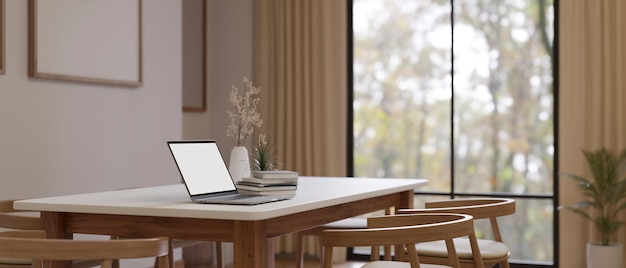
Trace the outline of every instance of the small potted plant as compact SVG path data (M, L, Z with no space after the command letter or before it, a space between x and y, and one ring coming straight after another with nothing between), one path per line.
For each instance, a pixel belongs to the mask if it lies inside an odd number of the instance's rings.
M613 267L622 267L622 244L610 242L611 237L624 223L618 219L618 213L626 208L626 149L617 154L604 148L593 151L582 151L591 173L592 178L586 178L582 176L571 174L561 174L575 180L582 194L588 198L572 206L566 208L591 221L601 236L601 242L587 244L587 268L600 267L606 268ZM612 258L610 254L617 254Z
M269 144L270 143L266 140L266 136L261 134L258 137L256 145L255 145L253 158L254 164L254 170L263 171L268 171L276 169L276 158L274 150Z

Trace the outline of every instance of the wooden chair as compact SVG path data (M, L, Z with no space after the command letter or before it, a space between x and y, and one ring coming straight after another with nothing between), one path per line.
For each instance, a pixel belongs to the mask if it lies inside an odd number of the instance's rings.
M41 230L42 227L39 214L38 212L32 212L20 211L13 209L13 200L2 200L0 203L0 228L12 229L19 230Z
M111 268L114 260L124 259L156 257L157 261L157 268L169 268L169 241L167 237L138 239L106 240L80 240L58 239L46 239L44 231L8 231L0 233L0 257L18 259L29 259L32 263L32 267L43 267L43 260L61 260L72 261L76 260L99 261L102 268Z
M13 209L13 200L4 200L0 202L0 228L7 230L38 230L45 235L41 229L42 228L39 213L37 212L30 212L18 211ZM29 259L9 258L0 256L0 268L18 268L31 267L31 260Z
M34 231L36 230L45 233L42 229L40 214L39 212L17 210L13 208L13 204L14 200L0 200L0 228L5 230L27 230ZM31 259L4 258L0 256L0 268L18 268L31 267ZM100 265L100 261L94 260L75 260L72 264L73 267L78 268L86 268L98 266ZM114 260L113 267L119 267L119 262ZM117 239L114 236L113 239Z
M354 217L346 219L333 222L310 229L296 233L296 244L295 242L296 250L296 268L302 268L304 264L304 254L303 245L304 241L303 236L315 236L319 237L323 231L328 230L335 230L356 229L367 228L367 218L360 218ZM323 249L320 243L320 254L323 255ZM322 258L324 256L319 256Z
M374 217L368 219L368 228L364 229L340 230L327 230L322 232L321 241L324 248L323 263L324 267L328 268L332 267L332 261L333 247L366 246L372 246L371 262L362 267L368 268L389 267L461 267L452 238L468 236L477 268L482 266L482 260L474 232L473 217L469 215L438 213L426 214L397 215ZM417 253L415 243L445 239L450 258L448 260L446 265L420 265L420 257ZM380 246L394 246L395 257L391 260L380 260Z
M0 228L19 230L42 230L41 221L39 212L25 211L16 210L12 207L15 200L0 200ZM202 243L207 243L203 241L193 241L173 239L169 242L171 247L170 254L170 266L173 267L173 249L193 246ZM0 258L0 268L29 267L31 261L27 260L7 259ZM93 267L99 265L98 262L92 261L75 261L72 267L82 268ZM220 242L216 242L217 248L217 263L219 268L223 267L222 255ZM112 237L112 239L118 239L118 237ZM118 266L115 262L114 267Z
M489 219L494 239L478 239L478 243L483 261L486 267L492 267L499 263L501 268L509 268L508 259L510 255L509 249L503 242L497 220L498 217L515 214L515 200L506 198L475 198L473 199L461 199L426 202L425 209L402 209L397 212L401 214L432 213L458 213L472 215L475 220L482 219ZM447 262L446 247L442 241L433 241L435 242L422 243L418 244L417 250L421 260L425 263L441 264ZM467 239L459 238L454 240L458 252L458 256L464 267L475 267L472 263L472 257Z
M42 228L40 216L40 212L25 211L15 210L13 207L14 200L2 200L0 203L0 228L6 230L19 230L38 231L45 234L41 228ZM0 257L0 268L18 268L31 267L32 264L30 259L8 258ZM78 268L85 268L97 266L99 265L99 261L93 260L75 260L73 263L73 267ZM119 263L115 262L113 266L117 267Z
M352 217L346 219L340 220L326 224L310 229L296 233L296 257L296 268L300 268L304 267L304 254L303 245L304 241L303 236L315 236L319 237L324 230L333 230L354 229L358 229L367 228L367 218L363 217ZM323 258L323 249L320 243L320 259ZM387 215L391 214L391 209L385 209L385 214ZM390 253L390 250L386 251Z

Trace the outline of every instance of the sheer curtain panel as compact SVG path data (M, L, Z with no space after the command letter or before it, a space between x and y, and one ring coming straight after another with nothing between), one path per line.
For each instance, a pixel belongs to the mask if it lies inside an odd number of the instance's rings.
M581 150L594 150L603 147L614 150L626 149L626 16L626 3L622 0L561 0L559 8L559 43L559 84L559 171L585 175L591 175L585 164ZM582 267L585 261L585 243L598 240L596 233L588 221L567 211L561 211L560 216L560 267ZM583 199L574 182L560 177L560 204L571 205ZM626 244L626 230L622 229L613 240Z

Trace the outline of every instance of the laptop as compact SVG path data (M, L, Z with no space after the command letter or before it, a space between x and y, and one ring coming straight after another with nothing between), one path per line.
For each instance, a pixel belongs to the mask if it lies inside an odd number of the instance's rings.
M218 147L216 141L212 140L205 140L201 141L168 141L167 143L192 201L197 203L214 204L249 205L253 205L283 200L291 198L293 196L270 196L248 195L240 194L237 189Z

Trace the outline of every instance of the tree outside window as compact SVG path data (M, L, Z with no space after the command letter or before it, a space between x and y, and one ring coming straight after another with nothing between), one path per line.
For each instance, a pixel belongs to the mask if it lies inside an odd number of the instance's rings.
M512 260L552 263L554 248L553 203L554 137L553 50L555 5L552 0L454 0L353 0L353 84L353 118L354 177L396 177L429 179L429 184L415 200L477 195L506 195L516 197L518 212L502 223L505 242L512 250Z

